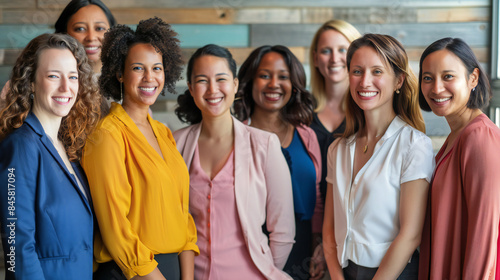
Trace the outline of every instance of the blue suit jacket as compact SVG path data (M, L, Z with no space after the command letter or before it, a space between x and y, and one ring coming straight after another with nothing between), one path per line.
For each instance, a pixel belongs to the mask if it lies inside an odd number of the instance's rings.
M80 190L75 179L69 172L55 148L45 133L42 126L34 114L30 113L22 126L11 133L0 143L0 207L2 240L6 265L6 279L31 280L43 279L88 280L92 279L93 235L93 217L91 205ZM85 187L89 199L88 184L84 173L78 163L71 163L80 181Z

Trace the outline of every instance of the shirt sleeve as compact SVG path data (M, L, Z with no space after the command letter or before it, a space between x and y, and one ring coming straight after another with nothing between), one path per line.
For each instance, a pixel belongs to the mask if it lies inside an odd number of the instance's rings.
M136 275L146 275L153 271L157 264L154 258L154 253L142 243L127 217L130 209L132 187L129 182L126 167L127 158L125 158L125 143L120 132L113 132L103 129L98 129L87 141L82 160L82 165L87 175L93 201L95 213L99 226L101 235L106 248L114 260L128 279Z
M423 134L415 133L410 137L414 138L410 142L408 149L402 163L402 169L400 182L401 184L420 179L424 179L430 183L435 167L435 163L431 139Z
M36 229L35 211L37 187L37 176L40 166L37 158L39 153L32 142L19 138L16 139L11 138L3 141L0 146L1 155L0 158L0 165L1 195L0 193L2 235L3 239L5 261L6 265L5 269L7 273L12 272L9 268L14 268L15 272L15 278L20 279L26 279L41 280L45 279L40 263L37 252L35 235ZM15 254L12 259L13 263L9 263L11 251ZM8 238L11 236L15 238Z
M463 279L490 279L491 275L495 275L498 235L500 216L500 173L498 169L500 162L500 155L498 148L500 144L500 133L488 127L478 127L463 137L464 141L458 144L457 150L460 154L461 166L460 170L467 212L467 216L461 219L467 219L468 228L466 238L465 257L463 267Z
M293 203L292 185L289 168L282 153L279 141L276 135L270 135L265 170L266 186L268 191L266 206L267 216L266 225L270 233L269 236L270 247L275 266L280 269L283 269L293 246L295 234L295 223Z

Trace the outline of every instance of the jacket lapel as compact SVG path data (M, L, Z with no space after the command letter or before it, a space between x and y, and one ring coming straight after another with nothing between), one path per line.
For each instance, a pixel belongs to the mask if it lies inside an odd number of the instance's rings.
M34 114L30 113L24 122L29 125L33 130L36 133L40 136L40 140L43 145L58 165L63 171L81 198L84 202L86 206L90 213L92 213L91 208L89 202L85 197L81 191L75 178L71 174L62 160L54 146L48 137L45 133L41 124ZM73 164L75 171L85 189L86 180L81 180L82 174L78 174L77 167L76 170ZM90 198L90 195L87 196Z
M248 221L246 214L251 214L248 204L248 191L250 179L249 172L250 174L250 162L253 157L251 148L250 135L244 124L240 122L233 117L234 135L235 133L234 146L234 162L235 192L236 204L242 228L246 236L247 230L246 226Z

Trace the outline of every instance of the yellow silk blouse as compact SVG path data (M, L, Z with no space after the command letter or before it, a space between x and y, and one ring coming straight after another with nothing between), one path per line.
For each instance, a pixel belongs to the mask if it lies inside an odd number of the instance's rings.
M196 243L196 230L194 222L189 212L189 172L182 157L177 150L175 141L170 130L164 125L148 116L148 120L158 141L164 158L158 154L120 104L113 103L110 112L99 124L97 128L87 140L82 159L82 165L88 178L95 212L100 232L96 233L94 244L94 256L98 264L114 260L128 279L136 275L147 275L158 265L154 258L154 254L179 253L185 250L192 250L199 253Z

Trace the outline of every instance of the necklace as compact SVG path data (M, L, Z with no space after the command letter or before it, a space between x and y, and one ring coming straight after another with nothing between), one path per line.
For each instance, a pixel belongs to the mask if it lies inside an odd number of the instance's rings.
M363 153L367 154L366 153L368 149L368 139L367 137L367 141L364 147L363 148ZM377 134L375 139L376 141L378 137L379 138L382 134L378 135Z

